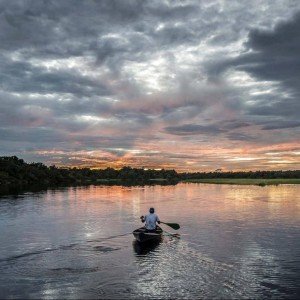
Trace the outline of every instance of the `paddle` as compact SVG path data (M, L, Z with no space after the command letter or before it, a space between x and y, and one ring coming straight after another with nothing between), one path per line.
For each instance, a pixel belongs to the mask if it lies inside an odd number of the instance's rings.
M169 223L163 222L161 221L160 223L164 224L174 229L174 230L178 230L180 227L180 225L176 223Z

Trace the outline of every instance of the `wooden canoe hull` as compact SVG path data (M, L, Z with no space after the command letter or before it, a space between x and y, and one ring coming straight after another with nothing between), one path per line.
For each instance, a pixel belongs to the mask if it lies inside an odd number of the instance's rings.
M157 230L154 232L147 232L147 231L144 226L133 231L133 234L136 240L141 243L152 242L161 240L163 231L159 226L157 226Z

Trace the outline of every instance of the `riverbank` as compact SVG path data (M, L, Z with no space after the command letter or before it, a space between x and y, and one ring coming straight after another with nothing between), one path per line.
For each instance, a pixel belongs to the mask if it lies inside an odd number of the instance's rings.
M39 184L34 183L28 184L16 183L8 184L4 184L0 183L0 196L11 195L18 195L25 192L31 192L36 193L47 190L51 189L55 190L60 189L71 187L87 187L92 185L95 186L143 186L166 185L175 185L180 181L161 179L150 179L146 181L123 180L119 179L99 179L94 181L88 180L75 181L72 183L50 184L41 183Z
M199 183L216 184L220 184L241 185L255 185L264 186L269 185L290 184L300 184L300 179L298 178L285 178L267 179L263 179L257 178L259 179L241 178L215 178L211 179L189 179L183 180L180 182L193 183Z
M6 194L15 191L26 190L34 188L42 189L54 187L89 185L121 185L128 186L163 185L174 185L180 182L186 182L220 184L249 185L260 185L258 186L285 184L300 184L300 170L292 170L284 171L280 170L274 171L261 171L235 172L199 172L193 173L189 172L183 173L178 173L174 170L139 168L134 168L127 166L120 169L114 169L109 167L105 169L74 168L61 168L54 166L47 166L42 163L28 163L23 160L15 156L9 157L0 157L0 194Z

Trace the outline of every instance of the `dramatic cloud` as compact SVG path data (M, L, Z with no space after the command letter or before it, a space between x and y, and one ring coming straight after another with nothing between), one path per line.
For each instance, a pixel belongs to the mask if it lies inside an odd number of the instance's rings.
M179 170L252 169L282 169L299 168L300 99L300 37L300 2L292 0L215 1L140 1L136 0L78 1L7 1L0 1L0 155L17 155L29 161L42 161L48 164L100 167L120 167L124 165L173 168Z

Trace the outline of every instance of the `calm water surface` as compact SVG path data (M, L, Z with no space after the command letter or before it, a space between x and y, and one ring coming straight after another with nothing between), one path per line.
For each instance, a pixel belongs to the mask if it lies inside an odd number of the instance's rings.
M67 188L0 198L0 298L186 298L296 298L300 296L300 186L288 185L266 187L195 184L179 184L175 186L151 186L141 187L97 186ZM131 232L140 226L139 217L147 212L153 205L163 222L179 222L181 238L175 238L166 233L162 242L150 248L142 248L134 242ZM163 225L164 230L173 231Z

